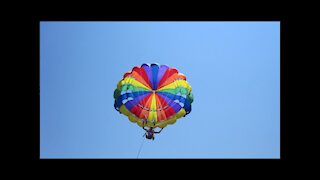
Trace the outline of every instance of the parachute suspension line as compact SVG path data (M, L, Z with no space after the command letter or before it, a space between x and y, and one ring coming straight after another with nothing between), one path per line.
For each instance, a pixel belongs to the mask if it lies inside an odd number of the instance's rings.
M140 152L142 148L144 142L146 138L143 136L143 140L140 147L137 157L137 159L138 159Z

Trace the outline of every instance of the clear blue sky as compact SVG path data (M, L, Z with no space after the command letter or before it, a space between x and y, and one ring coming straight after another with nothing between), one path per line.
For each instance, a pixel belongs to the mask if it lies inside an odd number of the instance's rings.
M136 158L140 147L143 142L139 158L280 158L280 22L40 22L40 158ZM191 113L185 117L178 120L176 124L167 126L153 141L147 140L143 141L143 130L114 109L113 93L118 82L126 71L131 70L134 66L154 62L174 67L186 75L188 81L193 88L194 100Z

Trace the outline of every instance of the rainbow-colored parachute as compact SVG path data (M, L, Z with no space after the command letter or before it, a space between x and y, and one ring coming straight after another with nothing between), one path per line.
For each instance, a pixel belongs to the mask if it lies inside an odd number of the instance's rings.
M170 124L174 124L178 118L180 118L191 112L191 104L193 101L193 96L191 93L192 89L186 80L186 76L181 73L178 73L177 69L169 67L165 65L151 64L143 64L140 66L136 66L129 72L125 73L122 80L120 80L114 93L114 97L115 101L114 106L116 110L128 117L130 121L136 123L137 123L140 127L147 116L148 120L146 126L151 127L158 127L163 128Z

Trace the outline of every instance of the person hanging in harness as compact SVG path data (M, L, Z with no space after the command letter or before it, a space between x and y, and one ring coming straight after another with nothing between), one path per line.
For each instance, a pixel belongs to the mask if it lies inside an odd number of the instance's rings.
M153 127L149 127L148 129L145 128L145 124L148 120L148 119L145 114L146 119L145 120L144 122L143 120L143 126L142 128L147 132L142 136L144 136L148 139L150 139L154 140L154 134L159 133L161 132L163 128L161 128L161 130L157 132L158 131L155 131ZM152 121L155 126L155 121L154 120Z

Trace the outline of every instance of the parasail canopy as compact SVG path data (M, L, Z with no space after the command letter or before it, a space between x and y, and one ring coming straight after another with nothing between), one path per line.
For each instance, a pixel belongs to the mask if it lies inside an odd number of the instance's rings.
M178 71L177 69L163 65L156 64L143 64L140 66L136 66L130 71L125 73L123 77L119 82L114 92L114 97L115 101L114 106L116 110L128 117L130 121L136 123L141 127L143 122L147 117L148 121L145 126L152 127L158 127L163 128L170 124L174 124L176 120L190 113L191 111L191 104L193 101L192 89L186 80L186 76Z

